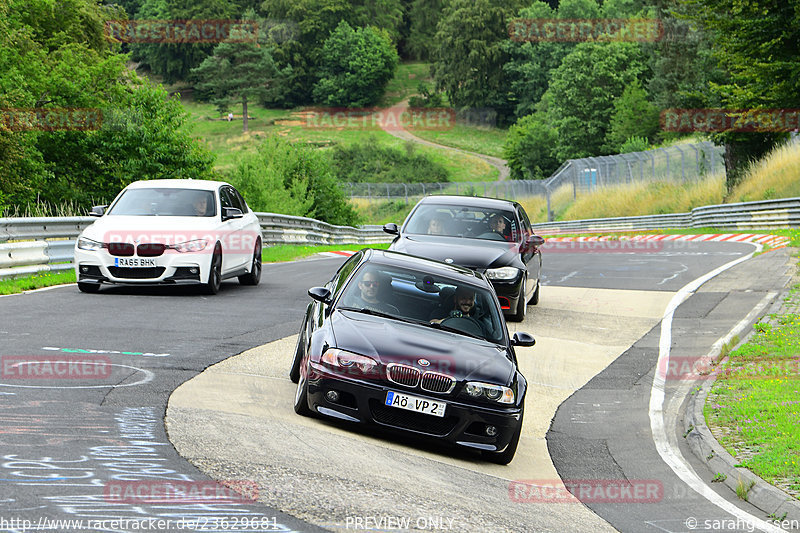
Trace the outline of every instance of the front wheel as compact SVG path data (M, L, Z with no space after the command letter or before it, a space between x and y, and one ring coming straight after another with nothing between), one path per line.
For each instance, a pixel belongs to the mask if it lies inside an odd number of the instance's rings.
M509 320L515 322L519 322L523 321L526 315L526 293L525 295L526 280L523 280L517 300L516 310L513 314L509 315Z
M203 291L205 294L212 295L217 294L220 288L221 282L221 277L222 255L221 249L218 245L215 249L212 257L209 271L208 280L203 286Z
M261 243L259 240L256 244L252 260L251 268L249 273L238 277L239 282L243 285L254 286L259 284L262 270L262 256Z
M539 303L540 293L540 283L537 279L536 288L531 298L528 303L530 304L528 305L536 305Z
M301 374L298 382L294 404L294 411L301 416L311 416L314 415L308 405L307 381L306 376Z
M305 328L305 323L298 336L294 358L290 369L289 376L291 382L298 383L300 376L300 368L305 352L305 344L303 341L303 336Z

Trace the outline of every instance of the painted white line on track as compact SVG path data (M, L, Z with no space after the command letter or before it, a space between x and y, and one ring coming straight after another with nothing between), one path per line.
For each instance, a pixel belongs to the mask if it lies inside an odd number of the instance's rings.
M671 445L664 416L665 384L670 355L672 322L675 309L703 284L723 272L753 257L754 254L762 249L762 245L751 243L757 248L754 252L721 266L694 280L680 289L669 303L662 318L659 345L659 355L651 391L649 411L653 440L660 456L676 475L696 492L721 509L751 525L758 530L773 533L782 533L783 530L743 510L726 500L707 485L687 462L676 445Z

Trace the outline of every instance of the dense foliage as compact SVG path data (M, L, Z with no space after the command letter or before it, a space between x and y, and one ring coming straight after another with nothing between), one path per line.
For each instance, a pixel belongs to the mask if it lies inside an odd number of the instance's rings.
M408 183L416 182L429 183L437 183L449 181L448 170L416 151L415 144L410 142L406 144L404 150L379 145L371 136L366 142L344 146L338 145L334 147L332 155L333 170L338 178L345 182Z

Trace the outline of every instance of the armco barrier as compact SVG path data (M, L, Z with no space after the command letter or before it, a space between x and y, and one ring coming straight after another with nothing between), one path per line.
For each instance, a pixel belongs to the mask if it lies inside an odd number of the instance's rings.
M34 274L38 272L72 269L75 240L82 230L97 219L92 217L45 217L39 218L0 218L0 279ZM260 222L263 242L265 246L280 244L367 244L387 242L392 238L379 226L367 226L360 228L333 225L309 218L267 213L256 213Z
M713 228L729 230L750 230L800 227L800 198L706 206L693 209L691 213L593 219L532 224L538 233L559 233L585 231L644 230L676 228ZM50 270L62 270L71 268L74 242L81 230L97 219L90 217L65 217L61 218L0 218L0 279ZM262 237L265 246L280 244L368 244L388 242L392 238L379 226L367 226L360 228L332 225L315 219L269 213L257 213L261 225Z

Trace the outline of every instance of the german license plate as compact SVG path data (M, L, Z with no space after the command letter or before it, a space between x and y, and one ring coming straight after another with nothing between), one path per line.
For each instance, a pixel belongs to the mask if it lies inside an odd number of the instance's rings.
M152 267L156 267L156 262L155 258L139 258L135 257L121 258L117 257L115 260L115 266L120 267L131 267L135 268Z
M425 414L441 417L444 417L446 405L447 403L428 399L421 398L392 391L388 391L386 396L385 405Z

